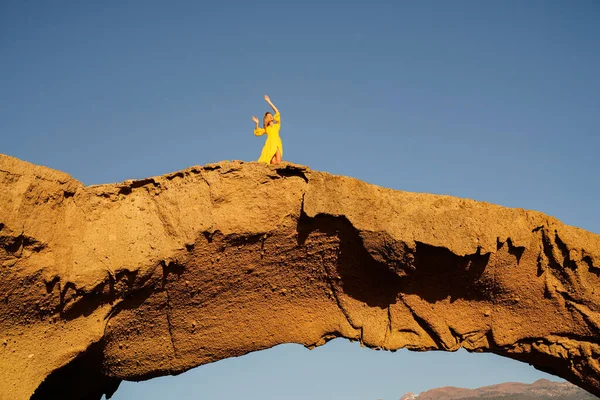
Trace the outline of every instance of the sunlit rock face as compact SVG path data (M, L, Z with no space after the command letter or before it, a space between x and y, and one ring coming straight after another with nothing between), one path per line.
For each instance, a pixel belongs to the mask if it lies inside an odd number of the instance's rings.
M190 168L160 177L87 187L66 174L0 154L0 399L84 398L95 399L115 392L121 380L140 380L182 372L199 365L285 343L299 343L311 348L339 336L362 342L365 346L389 350L466 350L493 353L532 364L539 369L562 377L600 396L599 332L600 236L564 224L542 213L445 196L396 191L286 163L273 166L255 163L227 162Z

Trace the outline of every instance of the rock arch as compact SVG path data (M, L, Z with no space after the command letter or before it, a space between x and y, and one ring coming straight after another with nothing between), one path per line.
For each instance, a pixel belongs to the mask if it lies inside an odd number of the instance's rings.
M435 349L490 352L532 364L539 369L562 377L600 396L599 331L600 236L565 224L541 213L452 197L396 191L286 163L276 166L237 162L223 162L147 179L86 187L64 173L0 155L0 292L0 368L0 398L46 398L58 392L63 397L97 399L116 390L121 379L138 380L182 372L199 365L293 341L308 347L321 346L333 337L346 337L373 348L424 351Z

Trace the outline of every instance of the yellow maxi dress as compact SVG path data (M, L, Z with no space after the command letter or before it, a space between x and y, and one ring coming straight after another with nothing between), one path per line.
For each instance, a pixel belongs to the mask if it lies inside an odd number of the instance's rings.
M276 153L278 147L283 158L283 148L281 139L279 135L280 127L280 114L278 111L274 116L274 123L264 128L256 127L253 133L257 136L261 136L267 133L267 139L263 148L258 162L264 162L268 164Z

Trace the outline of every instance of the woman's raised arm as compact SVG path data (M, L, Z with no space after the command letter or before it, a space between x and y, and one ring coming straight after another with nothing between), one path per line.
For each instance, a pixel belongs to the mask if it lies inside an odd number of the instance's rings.
M260 136L266 133L264 129L259 127L259 121L257 117L253 116L252 115L252 119L255 123L255 126L254 133L256 136Z
M271 107L276 114L280 112L279 111L274 105L271 101L268 95L265 95L264 98L265 100Z

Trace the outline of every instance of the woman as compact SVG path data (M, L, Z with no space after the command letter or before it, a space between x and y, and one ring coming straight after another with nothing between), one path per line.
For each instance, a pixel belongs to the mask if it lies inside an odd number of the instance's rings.
M269 96L265 95L264 98L271 107L275 113L274 117L269 111L265 113L263 121L263 128L259 128L259 121L257 117L251 116L256 125L253 133L257 136L261 136L266 133L267 135L267 139L263 148L258 162L261 162L273 164L280 163L282 159L283 149L281 139L279 135L280 127L280 113L270 100Z

